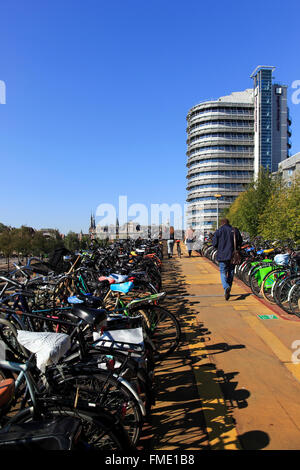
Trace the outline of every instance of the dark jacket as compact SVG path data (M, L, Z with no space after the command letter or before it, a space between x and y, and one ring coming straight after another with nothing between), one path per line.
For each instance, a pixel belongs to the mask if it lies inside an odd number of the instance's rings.
M229 224L225 224L218 229L214 234L212 242L213 246L218 249L216 257L217 261L228 261L231 259L234 248L233 230L235 230L236 236L236 243L238 249L242 244L242 237L238 229L233 227Z

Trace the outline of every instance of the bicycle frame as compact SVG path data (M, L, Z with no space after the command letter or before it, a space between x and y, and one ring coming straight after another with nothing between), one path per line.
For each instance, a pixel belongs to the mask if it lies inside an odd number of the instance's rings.
M19 374L15 380L15 390L18 391L21 385L25 379L32 403L33 407L36 411L37 409L36 394L38 390L29 370L32 366L30 358L25 364L22 364L10 361L0 360L0 369L3 368L9 370L13 372L17 372Z

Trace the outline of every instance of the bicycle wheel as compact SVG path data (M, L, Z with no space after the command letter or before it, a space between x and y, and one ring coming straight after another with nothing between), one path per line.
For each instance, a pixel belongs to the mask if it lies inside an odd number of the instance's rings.
M289 293L292 286L296 284L299 279L299 274L294 274L296 275L292 275L288 276L281 281L280 280L278 285L273 294L276 301L279 306L285 311L290 314L294 314L290 307L289 302Z
M261 281L259 275L259 273L260 267L257 267L253 270L251 270L250 280L249 284L252 291L256 296L262 298L261 287Z
M284 275L284 273L283 269L277 269L273 271L272 271L268 274L267 274L263 280L261 288L261 292L265 300L269 301L271 303L275 304L276 302L274 298L273 297L273 287L274 283Z
M261 264L257 265L254 269L250 271L250 287L252 291L257 297L261 298L263 297L262 290L262 285L263 281L268 274L276 268L272 265L268 265L264 266Z
M250 287L250 274L253 267L254 269L253 262L254 261L248 261L242 269L241 274L241 278L244 283L249 287Z
M149 359L148 353L140 357L129 357L126 353L110 348L105 348L101 346L95 345L88 352L86 359L87 362L94 366L99 367L103 366L103 358L109 356L113 357L114 363L114 370L132 385L140 397L144 404L146 413L148 415L153 404L155 404L155 391L153 386L154 366Z
M80 401L84 400L87 403L94 403L109 412L120 420L126 431L132 444L135 445L139 439L143 422L143 418L140 406L135 397L125 385L114 377L110 373L91 367L85 366L84 374L79 372L75 375L69 375L58 382L58 393L68 397L74 404L77 394Z
M289 300L289 307L292 312L297 316L300 317L300 277L299 279L291 288L289 292L288 298Z
M155 360L161 360L167 356L176 349L179 343L181 335L181 328L179 322L175 316L163 307L156 305L151 305L147 306L143 306L142 309L146 314L148 319L148 325L147 332L154 346L154 356Z

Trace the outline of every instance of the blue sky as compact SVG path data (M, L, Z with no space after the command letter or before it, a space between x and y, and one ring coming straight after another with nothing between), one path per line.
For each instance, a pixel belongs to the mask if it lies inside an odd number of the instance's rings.
M37 228L48 227L58 228L61 232L88 230L90 213L101 203L118 204L118 195L127 195L129 204L184 203L186 194L186 115L189 109L198 102L252 87L251 73L257 65L274 65L276 81L289 85L289 104L292 121L292 153L300 152L300 105L291 103L292 83L300 79L299 54L300 35L299 20L300 7L298 1L254 0L249 4L234 0L212 2L168 0L150 0L146 2L134 0L108 2L100 0L2 0L0 8L1 21L0 36L0 79L6 83L6 105L0 104L1 206L0 222L17 227L23 224Z

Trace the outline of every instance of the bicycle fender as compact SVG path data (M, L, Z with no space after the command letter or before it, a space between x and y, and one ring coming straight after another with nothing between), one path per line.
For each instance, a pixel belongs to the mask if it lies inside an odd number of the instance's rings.
M134 389L129 383L128 381L121 377L116 374L113 374L114 377L127 388L134 397L138 403L141 410L142 415L145 416L146 416L146 412L144 404L137 393Z

